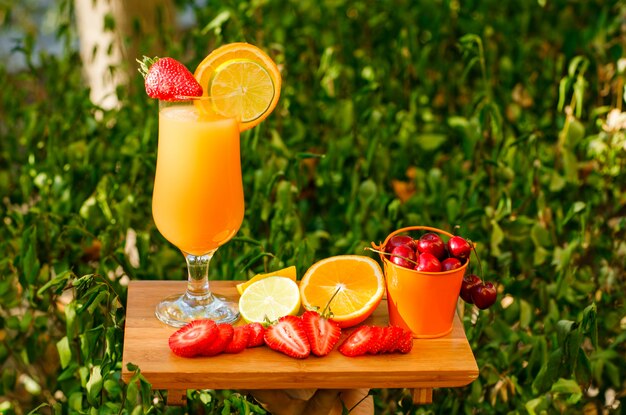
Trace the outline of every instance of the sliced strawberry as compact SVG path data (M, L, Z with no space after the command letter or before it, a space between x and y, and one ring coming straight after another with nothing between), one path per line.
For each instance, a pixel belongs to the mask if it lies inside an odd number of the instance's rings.
M246 325L249 330L249 335L248 340L247 347L255 347L265 345L264 336L266 328L261 324L257 322L253 323L249 323Z
M144 76L146 93L152 98L169 101L174 101L188 97L194 97L201 96L203 92L202 88L191 72L182 64L176 60L168 57L162 58L149 58L145 56L142 61L137 60L140 64L140 72Z
M305 358L309 356L310 352L310 346L305 332L303 326L301 318L292 315L288 315L280 318L278 322L266 329L264 337L265 343L272 349L283 353L289 356L297 358Z
M224 350L225 353L238 353L244 350L247 346L248 340L250 335L250 331L249 327L244 325L245 326L240 326L234 327L234 333L232 338Z
M341 333L341 329L337 323L332 320L321 316L318 312L308 310L302 316L303 326L313 354L317 356L324 356L330 353L338 342Z
M372 341L374 340L374 331L371 326L363 325L354 330L344 342L339 347L339 352L346 356L352 357L364 355L370 350Z
M380 353L384 342L384 337L386 332L384 327L376 326L371 326L372 332L372 339L370 343L368 348L367 353L372 354L376 354Z
M383 328L384 332L384 338L381 347L380 353L392 353L396 351L397 344L398 344L403 333L403 329L397 326L389 326Z
M233 326L229 324L217 324L218 335L211 343L206 346L202 352L202 356L214 356L224 351L233 338L234 332Z
M398 341L396 345L396 351L404 354L408 353L412 350L413 344L413 338L412 333L408 330L404 330Z
M192 321L172 334L168 341L170 349L177 355L183 357L192 357L200 355L205 348L214 341L218 334L218 329L216 324L213 320L206 319L202 320L196 320Z

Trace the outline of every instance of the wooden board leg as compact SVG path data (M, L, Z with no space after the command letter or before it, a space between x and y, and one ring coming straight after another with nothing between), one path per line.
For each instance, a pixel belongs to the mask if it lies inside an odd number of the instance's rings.
M432 403L432 398L433 388L416 388L411 391L413 402L416 404L428 404Z
M170 389L168 391L166 404L172 406L182 406L186 405L187 397L187 393L186 389Z

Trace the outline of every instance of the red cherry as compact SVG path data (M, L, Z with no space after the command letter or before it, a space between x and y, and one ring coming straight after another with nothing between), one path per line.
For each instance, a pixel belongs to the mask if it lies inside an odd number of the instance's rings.
M389 240L385 246L385 252L392 253L393 249L399 246L406 245L414 251L416 251L416 244L413 238L407 235L396 235L389 239Z
M441 260L445 255L445 245L443 241L440 236L435 233L430 232L425 234L420 237L417 243L417 249L419 253L423 253L427 252L430 253L436 257Z
M391 253L390 261L399 266L412 269L415 265L411 262L407 261L407 259L414 261L416 260L416 255L414 251L407 245L401 245L394 248Z
M497 297L497 293L496 289L491 282L487 282L487 283L475 285L471 290L471 296L474 303L478 308L483 310L488 308L495 303Z
M470 256L471 250L471 245L463 238L459 236L454 236L449 239L447 245L448 251L450 255L459 259L466 259Z
M428 252L420 253L418 259L418 264L414 269L418 271L429 272L441 272L442 269L440 261L432 254Z
M465 302L469 304L473 304L473 301L471 293L472 288L479 284L483 284L481 280L477 275L473 274L467 274L469 275L464 275L461 287L460 296Z
M449 257L451 258L447 258L441 262L442 270L443 271L448 271L460 268L462 266L462 262L458 259L454 257Z

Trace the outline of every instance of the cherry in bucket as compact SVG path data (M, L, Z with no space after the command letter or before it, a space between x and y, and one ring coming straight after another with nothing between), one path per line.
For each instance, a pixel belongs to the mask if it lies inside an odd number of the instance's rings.
M446 253L445 249L445 245L441 237L435 233L429 232L420 237L417 243L417 249L421 255L421 253L429 253L436 257L439 260L443 259Z
M418 264L415 268L415 270L425 272L441 272L442 268L441 264L437 257L429 252L425 252L420 254L418 260Z
M388 241L385 247L385 251L390 254L393 250L393 249L399 246L406 246L415 252L417 249L416 243L412 237L408 235L395 235Z
M390 261L400 266L407 268L414 268L416 261L416 256L415 251L411 249L410 245L400 245L392 249L391 254Z
M398 266L422 272L446 272L460 268L468 261L473 250L482 273L482 266L478 257L474 244L469 240L457 235L451 237L445 243L436 232L428 232L416 239L408 235L393 235L383 248L384 252L373 249L371 250L387 256L391 262ZM484 282L477 274L466 274L463 279L460 293L460 297L469 304L474 304L480 309L487 309L497 301L497 291L492 282Z
M454 236L448 240L447 246L449 254L454 257L461 259L467 259L471 255L472 247L469 242L465 239L459 236Z
M442 271L448 271L460 268L462 266L462 262L457 258L453 257L449 257L441 261L441 265Z

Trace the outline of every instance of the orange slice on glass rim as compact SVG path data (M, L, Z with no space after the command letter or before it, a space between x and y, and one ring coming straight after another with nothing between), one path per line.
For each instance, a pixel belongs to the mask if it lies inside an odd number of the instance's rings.
M300 293L302 305L305 309L310 309L322 311L332 298L329 307L332 313L332 318L343 328L350 327L360 323L372 314L382 299L385 289L383 273L378 263L373 259L365 256L355 255L341 255L331 257L318 261L307 270L300 283Z
M194 74L195 78L203 88L203 96L211 98L207 100L197 100L196 104L201 112L207 115L217 114L224 117L238 119L240 131L244 131L255 126L265 119L276 107L280 95L281 83L281 77L279 69L275 63L267 54L257 47L251 44L238 42L224 45L211 52L198 66Z

